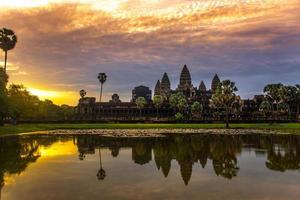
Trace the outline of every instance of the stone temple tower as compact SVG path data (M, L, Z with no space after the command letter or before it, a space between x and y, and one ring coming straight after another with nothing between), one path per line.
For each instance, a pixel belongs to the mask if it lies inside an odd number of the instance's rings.
M220 80L217 74L216 73L212 81L211 87L212 93L215 93L217 89L220 82Z
M178 86L178 90L186 90L191 88L192 86L192 82L190 73L186 65L185 64L181 72L180 78L180 82Z
M171 91L171 84L168 76L167 73L164 73L163 77L160 83L160 95L163 96L164 99L168 99L169 95L170 97Z
M196 91L192 84L191 76L189 71L186 65L185 64L181 72L180 76L180 80L179 84L177 88L177 91L181 92L188 98L194 97L196 93Z
M167 73L164 73L161 83L160 87L161 85L161 90L171 90L171 86L169 78Z
M202 80L199 86L199 90L201 93L205 93L206 91L206 87L204 82Z
M160 80L158 80L155 86L154 93L154 97L156 95L160 95L161 93L161 85Z

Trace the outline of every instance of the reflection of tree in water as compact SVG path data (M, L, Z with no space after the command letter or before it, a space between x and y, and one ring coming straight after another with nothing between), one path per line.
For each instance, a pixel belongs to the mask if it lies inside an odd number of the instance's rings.
M218 136L220 137L215 137L211 138L214 140L210 143L210 152L214 170L216 174L230 179L237 175L239 168L237 165L237 161L236 154L241 152L241 148L242 146L241 141L240 141L238 136Z
M38 137L15 136L9 137L0 138L0 200L1 198L1 190L4 185L4 176L6 175L19 174L25 170L29 164L35 162L39 157L38 150L40 145L47 146L53 144L53 142L57 141L57 137Z
M87 136L78 136L76 140L73 142L77 144L79 154L78 156L79 160L84 160L86 156L86 154L95 154L96 140L95 140L96 138L95 137Z
M106 173L102 166L102 160L101 153L101 149L100 146L98 150L99 154L99 158L100 168L98 171L97 176L98 180L104 180L106 176Z
M267 168L272 170L279 171L283 172L287 170L300 170L300 142L299 138L287 138L290 136L284 137L279 137L281 136L273 138L273 140L277 143L271 142L269 140L268 147L269 145L266 166ZM281 142L279 146L277 142L279 139Z
M77 137L77 141L78 149L94 152L95 147L108 147L111 151L112 156L117 156L119 151L123 147L132 147L132 158L135 163L142 165L149 163L152 159L152 151L153 149L154 160L158 170L161 170L163 175L167 177L171 168L171 164L172 160L176 160L180 166L180 170L183 181L187 185L192 175L193 165L199 163L204 169L208 160L211 160L216 175L231 179L238 175L239 168L238 165L237 155L241 153L242 148L248 148L261 154L267 153L267 160L266 165L269 169L281 171L290 170L299 170L300 158L300 137L294 136L281 136L259 135L178 135L176 136L161 138L112 138L90 137L89 139ZM82 138L85 142L80 141Z
M117 157L119 155L120 147L116 146L113 146L109 148L111 151L112 158L113 157Z

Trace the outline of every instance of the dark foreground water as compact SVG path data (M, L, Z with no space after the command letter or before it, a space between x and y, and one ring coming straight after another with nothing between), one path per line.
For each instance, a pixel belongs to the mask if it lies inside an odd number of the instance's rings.
M246 200L250 199L263 200L300 200L300 137L293 136L248 135L238 136L203 135L201 136L179 136L151 139L140 139L104 138L97 136L82 136L70 137L48 136L25 136L0 138L0 200L48 200L139 199L199 199Z

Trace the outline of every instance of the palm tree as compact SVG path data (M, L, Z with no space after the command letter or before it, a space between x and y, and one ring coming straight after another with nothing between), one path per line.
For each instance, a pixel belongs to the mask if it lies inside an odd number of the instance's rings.
M142 110L145 106L147 102L146 103L146 99L143 97L138 97L136 101L136 104L138 108L140 111L140 116L142 116Z
M155 95L153 99L154 106L156 107L157 111L157 118L158 120L159 112L159 108L162 106L164 101L162 96L160 95Z
M101 87L100 85L100 90L99 105L99 115L100 113L101 104L102 96L103 84L105 83L107 79L107 75L104 73L99 73L98 75L98 79L100 83Z
M4 51L5 55L4 66L4 71L6 74L7 59L7 55L8 51L13 49L15 46L17 42L17 36L16 36L14 31L9 29L3 28L1 29L0 30L0 48Z
M181 111L185 108L187 103L186 98L182 92L179 92L175 94L172 94L169 100L169 103L172 108L173 108L175 113L176 113L176 109L179 109L177 110Z
M80 93L81 98L84 98L86 95L87 94L85 90L81 89L83 90L80 90L79 95Z
M98 180L104 180L105 176L106 178L106 173L102 166L101 148L99 146L99 154L100 168L98 171L97 176Z
M180 98L178 101L177 107L180 112L184 113L184 111L187 106L187 101L185 97L184 98Z
M224 108L226 113L226 128L229 128L229 115L230 111L232 108L237 97L236 96L235 92L238 91L237 87L236 87L234 82L232 82L229 80L225 80L220 83L219 84L217 90L213 95L212 97L212 101L213 105L217 107Z

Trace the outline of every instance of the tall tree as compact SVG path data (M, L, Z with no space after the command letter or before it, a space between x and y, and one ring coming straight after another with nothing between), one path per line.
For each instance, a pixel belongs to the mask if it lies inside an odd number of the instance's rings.
M277 107L276 105L280 102L281 98L280 91L283 86L283 84L279 83L277 84L269 84L264 87L264 92L266 96L266 97L272 105L272 110L275 103L276 109L277 111Z
M17 41L17 36L16 36L14 31L9 29L3 28L1 29L0 30L0 48L4 51L5 55L4 64L4 71L6 74L7 62L7 57L8 51L13 49L14 48L15 48Z
M259 107L259 110L264 113L264 116L267 121L268 116L272 111L271 105L269 101L268 100L264 100L264 102L263 100Z
M100 83L100 89L99 104L99 114L100 114L100 112L102 97L103 85L106 81L107 79L107 75L104 73L99 73L97 79L98 77L98 79ZM100 115L98 115L100 116L102 115Z
M136 103L137 107L140 111L140 116L142 116L142 110L145 106L147 103L145 98L143 97L138 97L135 103Z
M8 77L4 70L5 69L0 68L0 125L3 125L3 120L6 115L7 115L8 111L8 104L7 91L6 86L8 81Z
M234 103L236 100L236 96L235 92L238 91L237 87L236 87L234 82L232 82L229 80L225 80L220 83L219 84L216 91L213 95L212 98L212 102L214 106L225 109L226 116L225 120L226 124L226 128L229 128L229 115Z
M157 114L156 112L157 115L157 119L159 116L159 110L163 104L164 100L162 96L160 95L155 95L153 99L153 102L155 107L157 111Z
M181 113L186 106L187 104L186 98L183 93L179 92L175 94L172 94L169 100L170 107L171 106L174 110L175 112L178 109Z
M281 111L282 109L283 108L287 108L282 110L288 110L289 117L291 117L291 108L295 105L297 104L297 87L295 86L282 86L279 90L280 99L281 99L279 106L280 104L281 106Z

